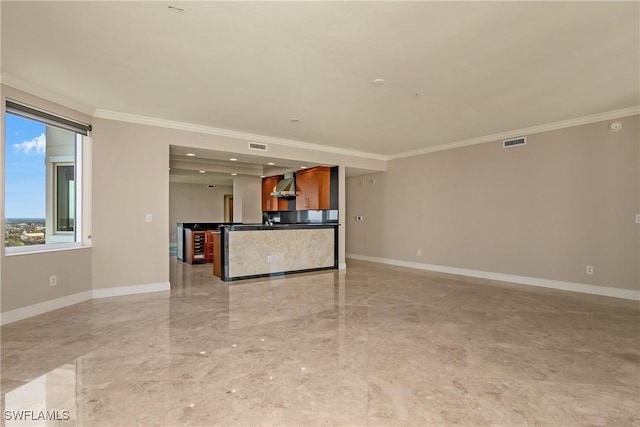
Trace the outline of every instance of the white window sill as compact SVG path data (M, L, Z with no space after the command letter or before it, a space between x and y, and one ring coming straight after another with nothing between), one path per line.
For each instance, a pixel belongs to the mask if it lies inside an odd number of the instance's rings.
M35 245L28 247L11 247L5 248L5 256L7 257L25 255L46 253L55 252L75 250L91 249L92 245L85 245L81 243L73 243L67 244L61 243L59 244L47 244L35 247Z

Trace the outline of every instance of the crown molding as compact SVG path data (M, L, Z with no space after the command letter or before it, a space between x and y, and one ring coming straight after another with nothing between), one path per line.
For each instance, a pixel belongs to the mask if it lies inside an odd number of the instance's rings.
M531 127L514 130L445 144L409 151L387 156L386 160L392 160L415 156L434 152L457 148L511 138L523 136L582 125L636 115L640 114L640 105L628 108L577 118Z
M39 85L27 81L5 72L0 73L0 83L13 88L45 100L84 114L88 116L93 116L94 108L70 99L67 97L58 93L51 91Z
M435 152L495 141L499 140L545 132L640 114L640 105L628 108L546 124L483 136L400 153L389 155L383 155L316 144L249 133L181 122L98 109L93 113L94 117L181 130L227 137L271 144L280 145L336 154L387 161Z
M577 126L636 115L640 115L640 106L636 106L562 121L509 131L407 151L389 155L385 155L360 151L256 134L182 122L93 108L68 98L64 96L5 72L1 72L0 77L0 83L93 117L186 131L283 146L300 148L309 150L376 160L387 161L479 144Z
M100 109L96 109L92 117L119 121L153 126L219 136L232 138L255 142L300 148L310 150L323 152L385 161L388 157L383 155L317 144L262 135L182 122L117 112Z

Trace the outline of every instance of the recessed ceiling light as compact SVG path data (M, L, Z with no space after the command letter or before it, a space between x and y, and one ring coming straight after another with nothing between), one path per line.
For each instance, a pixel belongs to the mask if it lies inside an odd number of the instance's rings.
M383 85L385 82L385 80L380 78L376 79L375 79L371 82L375 85Z
M300 169L305 169L308 167L304 166L300 166Z
M299 119L300 118L294 117L290 119L292 123L293 122L298 122L301 120Z
M239 159L235 158L231 158L228 160L232 161L236 161Z
M207 172L203 170L199 170L199 173L203 174Z
M268 162L267 165L268 165L272 166L276 164L273 162Z
M260 178L265 178L266 176L265 175L261 175Z
M186 156L192 157L197 156L193 153L186 153Z
M231 173L232 176L236 176L239 174L235 173Z

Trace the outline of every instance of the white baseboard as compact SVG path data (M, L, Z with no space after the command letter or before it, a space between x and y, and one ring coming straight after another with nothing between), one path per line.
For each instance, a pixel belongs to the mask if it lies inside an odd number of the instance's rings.
M92 299L92 290L88 290L82 292L35 304L9 311L0 314L0 325L4 325L52 311Z
M547 288L591 294L640 301L640 291L570 282L561 281L530 277L481 271L461 268L419 263L407 261L374 257L349 253L345 257L352 259L425 270L493 280Z
M93 298L95 299L128 295L171 290L170 289L170 282L162 282L158 283L154 283L139 285L126 286L110 288L93 289Z
M345 263L340 263L339 266L339 268L337 269L341 270L345 270L347 267L346 261Z
M0 314L0 325L4 325L52 311L82 302L95 299L145 293L170 290L170 283L167 282L117 287L113 288L106 288L89 290L36 304L31 305L6 312Z

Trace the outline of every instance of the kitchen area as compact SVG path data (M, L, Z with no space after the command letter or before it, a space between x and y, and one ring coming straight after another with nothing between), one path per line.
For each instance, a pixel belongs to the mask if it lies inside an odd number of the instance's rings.
M170 231L175 253L179 262L191 264L205 264L212 274L227 282L253 278L275 276L287 274L335 269L339 267L338 244L339 240L338 207L339 199L338 166L304 165L296 167L264 168L262 173L277 172L273 174L234 178L231 186L170 181L170 205L183 210L171 217ZM197 191L202 195L185 198L185 193ZM211 206L201 202L203 198L214 201ZM213 211L203 216L202 210ZM180 166L180 162L172 162L172 168L176 165ZM191 211L184 207L193 203ZM199 178L205 174L198 170ZM237 162L231 158L227 162Z

